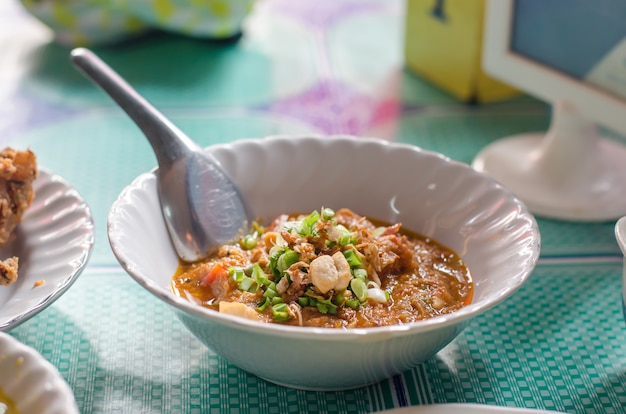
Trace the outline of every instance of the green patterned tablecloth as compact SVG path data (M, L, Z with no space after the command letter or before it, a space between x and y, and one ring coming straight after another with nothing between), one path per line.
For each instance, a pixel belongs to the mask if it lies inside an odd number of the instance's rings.
M451 402L470 402L546 409L574 413L621 413L626 402L626 331L620 306L621 262L572 264L540 264L529 281L512 297L472 322L460 336L429 361L404 374L372 386L344 392L307 392L273 385L227 363L197 341L176 318L171 310L149 294L118 268L101 268L87 271L51 308L11 331L14 336L37 349L58 368L74 390L77 401L84 413L242 412L276 413L293 412L364 413L408 405Z
M150 148L133 123L101 92L72 68L68 59L69 48L51 42L51 32L22 9L16 0L0 4L0 141L5 145L33 148L41 165L64 177L84 196L94 215L96 242L87 268L72 287L52 305L9 333L37 350L57 367L73 390L82 413L282 413L286 412L363 413L428 403L467 402L516 407L540 408L571 413L626 413L626 324L622 315L621 290L622 258L614 237L614 222L574 223L538 218L542 239L542 257L530 280L513 296L475 320L452 343L420 367L372 386L344 392L305 392L272 385L225 362L198 342L165 306L126 275L110 250L106 233L107 212L118 194L133 178L157 165ZM239 41L225 44L159 32L118 45L93 48L178 126L203 145L277 134L342 133L377 137L418 145L467 163L487 144L510 134L547 129L550 115L548 106L527 96L499 103L477 106L464 105L402 67L403 0L344 0L331 2L266 0L258 1Z

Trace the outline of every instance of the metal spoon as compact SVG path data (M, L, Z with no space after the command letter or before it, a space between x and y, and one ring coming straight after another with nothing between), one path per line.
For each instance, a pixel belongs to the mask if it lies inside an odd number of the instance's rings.
M152 146L158 160L157 185L163 215L174 247L181 260L192 262L202 259L216 246L232 240L242 233L248 222L247 208L238 190L222 169L217 160L188 137L138 93L112 69L88 49L78 48L71 51L71 60L78 69L108 94L130 117L142 131Z

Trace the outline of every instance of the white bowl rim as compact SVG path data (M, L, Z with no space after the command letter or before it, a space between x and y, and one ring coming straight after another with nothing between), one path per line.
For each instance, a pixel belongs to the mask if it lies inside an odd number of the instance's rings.
M75 397L72 389L55 366L36 350L30 346L22 342L9 333L0 331L0 349L7 348L15 355L24 356L37 365L41 370L46 372L47 379L53 383L46 385L45 392L49 395L54 395L59 398L64 402L63 410L68 414L74 413L78 414L79 411Z
M65 191L63 198L74 199L78 204L78 208L83 212L81 229L83 230L82 237L80 243L83 247L80 255L72 260L73 266L70 272L66 274L55 275L58 281L58 285L56 289L44 296L38 297L38 301L34 304L23 309L7 318L0 321L0 332L7 332L15 328L46 309L64 294L76 281L85 269L91 257L95 240L94 220L91 209L80 193L64 178L47 168L39 166L39 176L35 182L35 185L39 185L38 179L46 182L44 183L57 183L64 187ZM27 210L25 214L26 220L30 212ZM32 291L35 293L32 297L37 297L36 291ZM34 199L38 201L37 196L37 192Z
M467 164L454 160L443 154L411 144L395 142L372 137L359 137L347 135L294 134L296 135L273 135L261 138L247 138L225 143L211 145L206 147L207 151L223 148L227 148L251 142L303 139L322 140L355 140L405 149L441 159L468 169L468 173L483 177L498 189L508 194L514 202L520 206L520 212L529 218L535 238L532 255L528 260L527 271L514 283L501 290L501 294L477 303L472 303L454 312L410 323L376 327L340 329L312 327L304 327L267 323L261 323L236 316L220 313L193 303L165 290L144 274L139 275L121 259L120 264L133 279L156 297L186 313L221 324L226 324L265 335L296 336L313 340L349 340L356 337L380 338L389 336L410 335L460 323L478 315L502 302L519 289L531 275L540 255L541 238L536 219L523 202L510 191L488 175L477 171ZM107 224L108 232L111 232L111 218L125 194L143 180L155 174L157 167L136 177L122 192L111 208ZM120 250L111 242L111 247L116 257L121 258Z

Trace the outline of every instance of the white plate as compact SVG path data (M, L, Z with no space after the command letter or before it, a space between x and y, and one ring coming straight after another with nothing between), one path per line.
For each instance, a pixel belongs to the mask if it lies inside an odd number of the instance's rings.
M48 306L67 290L80 274L85 266L91 253L94 240L94 227L90 210L80 195L62 178L41 168L39 176L34 183L35 199L23 217L10 239L0 250L0 260L14 255L19 257L18 281L8 286L0 286L0 331L7 331L22 323ZM34 284L39 280L45 280L44 284L35 288Z
M55 367L36 351L20 342L9 334L0 332L0 383L0 388L16 405L19 414L79 414L72 390Z
M463 414L563 414L555 411L551 411L532 409L509 407L504 407L492 405L474 404L450 403L452 404L439 404L418 406L406 407L384 411L379 414L456 414L454 413Z

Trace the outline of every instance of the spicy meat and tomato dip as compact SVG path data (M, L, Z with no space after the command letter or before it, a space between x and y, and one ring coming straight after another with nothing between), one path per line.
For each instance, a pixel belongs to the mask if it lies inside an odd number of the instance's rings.
M212 309L264 322L304 326L339 328L371 327L408 323L455 311L469 303L473 292L471 275L465 264L455 252L433 240L403 229L400 224L389 225L360 216L347 209L336 211L323 208L306 215L281 215L265 228L254 222L254 231L231 244L221 246L216 254L204 261L195 263L181 263L172 281L173 290L178 295Z

